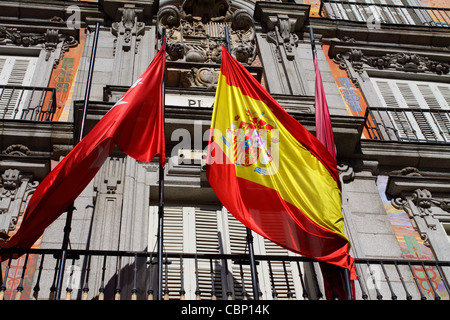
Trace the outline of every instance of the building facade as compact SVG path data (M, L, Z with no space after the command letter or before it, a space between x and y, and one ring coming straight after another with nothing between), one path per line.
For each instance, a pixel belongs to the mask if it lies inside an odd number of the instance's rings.
M225 43L225 25L229 28L231 53L293 117L314 134L314 67L310 42L315 42L335 138L342 193L346 233L352 242L351 254L357 261L356 299L449 299L450 223L450 13L448 1L404 0L355 2L330 0L256 1L251 0L41 1L0 1L0 140L0 236L5 239L19 228L27 202L44 177L70 151L80 131L91 57L95 46L95 62L84 132L88 132L145 70L160 47L162 27L167 31L165 103L165 138L166 142L163 291L166 299L253 299L246 230L220 203L208 183L204 167L210 122L221 58L220 49ZM70 235L69 253L65 268L61 299L155 299L157 278L156 251L158 219L158 162L141 163L115 149L90 184L76 200ZM54 299L66 218L65 213L46 230L31 252L2 263L1 295L5 299ZM321 299L324 291L318 264L293 254L254 233L258 286L262 299ZM96 46L94 39L96 23L100 25Z

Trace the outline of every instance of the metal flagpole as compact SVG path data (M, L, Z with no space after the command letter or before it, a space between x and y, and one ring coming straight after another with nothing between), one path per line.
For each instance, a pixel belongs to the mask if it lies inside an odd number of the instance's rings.
M314 36L313 29L310 25L309 29L310 35L311 49L312 47L313 62L315 59L315 52L316 52Z
M67 251L70 238L71 225L72 221L73 212L75 209L73 202L69 207L67 211L66 222L64 229L64 235L62 247L61 260L57 281L56 295L56 299L60 300L61 296L63 276L64 276L65 263L67 258ZM83 134L86 117L89 98L91 88L94 65L97 46L98 41L99 27L99 22L96 22L94 37L92 46L90 63L87 81L84 101L83 114L81 121L80 133L75 142L75 145L82 140Z
M157 256L158 262L158 283L157 300L163 300L162 291L163 257L163 229L164 207L164 168L160 163L159 168L159 196L158 219L158 246L157 248L158 252ZM164 73L162 87L162 110L163 122L164 120L165 96L165 80L166 72L164 69ZM166 28L164 26L162 29L162 45L165 45Z
M350 273L348 269L341 268L343 269L343 270L345 286L348 300L353 300L353 296L351 286ZM316 58L316 51L314 35L313 29L310 25L309 27L310 37L312 53L313 59L313 63ZM316 72L320 72L317 69Z
M248 228L246 228L247 232L247 234L246 238L249 249L250 265L251 270L252 284L254 300L259 300L259 291L257 275L255 259L254 257L253 236L251 230ZM228 52L231 52L230 39L229 34L229 30L228 26L225 26L225 34L227 49Z

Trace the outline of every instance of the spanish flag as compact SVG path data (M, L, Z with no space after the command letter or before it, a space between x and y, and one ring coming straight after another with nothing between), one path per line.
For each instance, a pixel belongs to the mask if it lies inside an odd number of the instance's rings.
M244 225L261 235L283 247L294 252L313 259L349 269L352 279L356 278L353 260L349 254L349 241L344 232L343 219L341 208L341 187L335 158L330 154L323 144L284 110L256 80L252 75L223 48L221 69L215 98L207 156L207 175L209 182L222 204Z

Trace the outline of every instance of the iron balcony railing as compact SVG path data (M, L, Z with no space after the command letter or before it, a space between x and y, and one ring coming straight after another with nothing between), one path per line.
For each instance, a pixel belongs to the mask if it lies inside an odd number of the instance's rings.
M433 7L411 6L384 4L376 3L356 2L333 0L322 0L321 16L330 18L336 20L345 20L366 22L369 28L376 28L383 24L412 25L423 26L450 27L450 8L439 8Z
M68 250L68 259L59 293L61 299L74 300L154 300L157 292L157 278L156 254L147 252L81 250ZM163 295L165 300L251 300L253 294L249 266L248 254L213 254L165 253L163 271ZM358 278L355 284L356 300L410 300L414 299L427 300L449 299L450 292L446 275L450 273L450 261L373 259L355 259ZM57 276L59 269L61 250L39 249L20 250L2 249L0 254L4 255L13 252L21 252L21 256L6 260L1 264L0 293L0 300L15 300L54 299L57 291ZM318 266L312 260L299 256L255 255L258 273L257 278L257 285L263 300L315 300L324 298L324 291ZM266 276L263 270L268 270Z
M27 86L5 85L0 85L0 119L43 121L51 121L56 111L56 92L55 88Z
M379 140L417 142L436 143L442 143L446 144L450 143L450 110L440 109L401 108L385 107L378 108L371 107L366 110L366 122L365 129L369 139Z

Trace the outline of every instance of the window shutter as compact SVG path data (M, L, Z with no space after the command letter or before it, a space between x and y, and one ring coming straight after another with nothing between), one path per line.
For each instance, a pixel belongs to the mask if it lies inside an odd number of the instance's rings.
M442 97L443 104L445 109L450 109L450 85L437 85L437 95Z
M384 105L389 108L395 108L400 110L390 110L387 112L393 124L397 131L400 140L419 140L432 141L450 141L450 118L449 114L450 110L449 104L450 100L450 85L427 82L385 79L374 79L376 90ZM406 109L414 109L409 111Z
M165 206L164 209L164 243L163 241L164 252L183 252L183 224L184 220L183 209L182 207L171 207ZM180 259L174 258L169 258L169 264L163 264L163 292L166 287L166 277L168 278L167 282L167 286L169 290L169 299L180 299L181 282L180 273L181 275L180 264ZM163 255L163 262L166 259Z
M36 66L37 58L33 57L20 57L0 56L0 85L8 85L27 86L31 85L32 78ZM1 92L0 107L1 118L9 119L20 118L22 109L25 102L27 93L25 90L15 89L3 89L0 87Z
M386 112L390 120L390 124L387 124L387 127L393 129L400 140L406 139L407 140L416 138L413 128L408 120L406 112L400 109L406 107L405 101L399 98L402 96L394 93L398 91L398 89L392 81L385 79L381 80L376 78L374 82L376 84L375 88L377 92L379 97L383 103L385 107L398 109L400 110L390 110Z
M291 299L295 297L295 291L296 291L292 272L293 268L290 262L286 262L271 260L262 262L262 267L266 276L266 287L267 297L282 300ZM264 254L271 255L289 256L290 252L286 249L281 247L267 239L263 238Z
M425 104L421 100L419 103L419 99L423 98L420 91L415 89L418 87L415 83L411 82L396 81L400 94L402 94L406 104L407 108L416 109L425 108ZM429 120L423 112L417 111L413 111L410 113L406 113L413 116L419 128L418 133L418 137L421 138L419 132L422 134L423 138L427 140L434 141L437 139L431 126L430 125ZM429 96L427 100L431 101Z
M251 270L247 261L243 263L232 263L231 269L233 280L233 290L235 299L240 300L251 298L253 297L252 285ZM227 213L230 248L230 254L248 254L249 252L247 244L247 228L230 213L228 211Z
M223 245L219 239L221 237L221 233L218 227L218 215L216 209L195 208L195 229L196 247L197 253L208 254L216 254L223 253ZM222 261L218 260L202 260L197 260L196 276L198 280L198 287L202 299L223 299L222 273L223 271L222 265Z
M443 111L435 112L433 114L437 121L440 129L442 130L442 135L446 142L450 142L450 84L443 85L445 84L437 84L435 90L435 94L439 101Z

